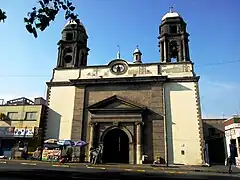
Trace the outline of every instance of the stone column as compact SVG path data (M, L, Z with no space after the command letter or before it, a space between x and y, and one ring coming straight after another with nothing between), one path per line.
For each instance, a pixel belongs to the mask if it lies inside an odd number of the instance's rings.
M142 164L142 122L137 122L136 125L136 163L138 164Z
M164 52L163 42L164 41L160 41L160 59L163 63L164 61L164 53L163 50Z
M94 133L95 123L89 123L90 127L89 136L89 149L87 155L88 153L88 161L90 161L90 148L93 147L93 143Z
M167 57L168 59L167 48L167 43L165 38L164 43L164 62L167 62L168 61Z
M57 67L62 67L63 65L63 60L62 53L62 49L61 44L58 48L58 58Z
M182 45L183 57L183 61L187 61L187 51L186 40L184 36L182 38Z
M182 57L182 44L180 40L178 43L178 62L181 62L183 58Z
M90 148L93 147L93 143L94 133L95 123L90 123L90 129L89 140L89 144Z
M129 164L134 164L135 155L134 148L134 143L129 143Z
M189 48L188 44L188 40L185 41L186 45L185 44L186 52L186 61L189 61L190 59Z

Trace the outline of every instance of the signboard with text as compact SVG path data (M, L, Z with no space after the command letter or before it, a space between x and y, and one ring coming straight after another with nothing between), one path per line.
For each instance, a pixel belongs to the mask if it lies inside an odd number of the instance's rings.
M0 137L33 137L34 135L34 127L24 127L26 128L18 127L0 127Z
M33 127L21 128L15 127L14 132L14 137L33 137L34 133L34 128Z
M45 161L59 161L61 154L61 150L46 150L44 149L42 153L42 160Z

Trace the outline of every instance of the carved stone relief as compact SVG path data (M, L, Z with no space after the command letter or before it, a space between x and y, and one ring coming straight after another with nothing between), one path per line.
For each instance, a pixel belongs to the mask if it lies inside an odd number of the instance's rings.
M129 69L128 74L129 75L137 74L136 75L138 74L141 75L148 74L152 74L152 73L149 69L148 70L146 66L140 66L140 67L132 69Z
M178 73L187 72L191 72L191 69L189 65L176 65L170 66L170 67L166 65L162 65L161 67L161 71L165 73Z
M91 76L95 77L99 76L98 73L99 75L99 70L100 69L96 68L94 69L86 74L88 75L86 76Z

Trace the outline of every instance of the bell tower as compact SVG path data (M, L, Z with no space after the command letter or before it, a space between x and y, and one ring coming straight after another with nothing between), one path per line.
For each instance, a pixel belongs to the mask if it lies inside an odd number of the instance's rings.
M183 19L177 12L173 12L172 6L171 8L170 6L170 11L162 17L162 21L161 24L159 28L159 35L158 40L159 38L160 56L161 62L167 63L174 62L183 62L190 61L189 48L189 44L188 46L189 38L188 40L189 35L186 30L186 28L187 24L185 23Z
M87 64L87 60L88 52L90 50L87 46L87 41L88 37L85 29L82 23L78 23L72 20L67 23L62 31L62 37L60 41L58 43L58 53L57 68L77 68L88 65Z

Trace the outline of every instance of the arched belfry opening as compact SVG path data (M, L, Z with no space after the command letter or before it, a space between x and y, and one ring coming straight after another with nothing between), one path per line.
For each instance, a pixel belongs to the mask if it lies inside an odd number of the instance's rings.
M117 128L112 128L109 130L108 130L103 134L102 141L104 147L103 150L103 155L102 159L103 163L124 163L128 164L129 162L129 138L125 131L121 129L116 127Z
M169 43L169 47L170 51L169 50L170 55L169 53L170 58L170 62L179 62L180 61L179 57L180 59L179 54L179 46L177 42L176 41L172 41Z

